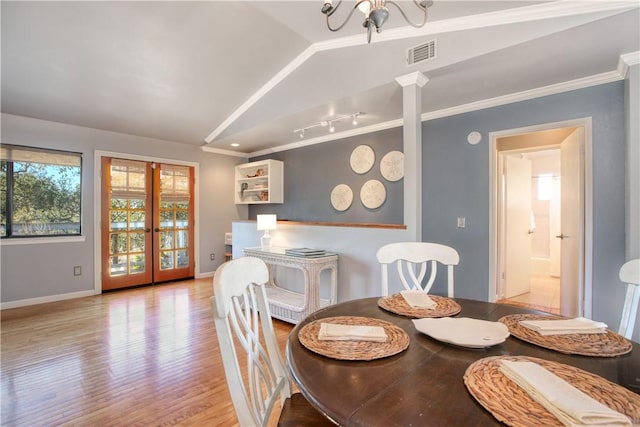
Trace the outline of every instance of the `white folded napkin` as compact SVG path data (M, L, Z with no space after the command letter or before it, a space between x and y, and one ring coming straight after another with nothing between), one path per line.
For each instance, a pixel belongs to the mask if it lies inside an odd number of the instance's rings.
M318 337L319 340L361 341L385 342L387 338L386 332L382 326L346 325L321 322Z
M536 331L543 335L583 334L606 333L607 324L595 321L582 317L578 317L571 319L549 320L523 320L518 322L523 326Z
M405 301L413 308L421 308L432 309L436 307L437 303L428 296L426 292L417 290L404 290L400 292Z
M631 426L631 422L628 417L610 408L587 395L543 367L535 363L527 361L518 362L516 361L502 360L500 370L509 378L525 390L534 400L542 405L566 426L595 425L618 426Z

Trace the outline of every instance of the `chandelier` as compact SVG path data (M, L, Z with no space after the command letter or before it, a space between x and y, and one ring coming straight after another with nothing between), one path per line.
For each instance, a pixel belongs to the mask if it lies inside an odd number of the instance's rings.
M422 12L423 16L422 22L418 24L413 23L407 16L401 7L395 1L375 0L357 0L344 21L338 27L332 27L330 20L331 16L340 8L343 0L339 0L335 8L331 0L324 0L324 4L321 10L326 16L327 26L330 31L336 32L343 28L349 20L357 8L366 16L362 25L367 30L367 42L370 43L373 29L378 33L382 32L382 27L389 16L389 10L386 5L393 5L398 9L405 20L408 24L416 28L420 28L424 26L427 20L428 12L428 7L432 6L433 1L421 1L413 0L413 5Z

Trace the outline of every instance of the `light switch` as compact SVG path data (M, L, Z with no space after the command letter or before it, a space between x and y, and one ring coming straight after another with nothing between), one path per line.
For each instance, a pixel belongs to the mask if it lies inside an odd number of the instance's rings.
M465 228L465 217L458 217L457 220L457 227L460 228Z

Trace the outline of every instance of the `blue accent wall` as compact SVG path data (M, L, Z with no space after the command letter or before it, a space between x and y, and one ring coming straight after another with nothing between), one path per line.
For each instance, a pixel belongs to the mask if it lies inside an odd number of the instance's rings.
M606 322L615 329L619 321L615 308L620 306L624 290L618 279L618 270L625 260L625 156L624 83L621 81L430 121L423 123L423 240L443 243L456 247L462 260L456 270L456 296L477 299L486 299L488 294L489 262L489 132L493 132L587 117L592 117L593 187L593 259L589 261L593 266L593 317ZM470 131L480 131L483 139L477 146L468 145L466 138ZM460 216L466 218L466 229L458 229L455 219ZM433 292L442 293L445 288L439 283Z
M254 220L257 214L274 213L281 219L297 221L313 221L390 224L403 224L403 180L392 182L383 179L380 170L380 161L385 154L395 150L402 151L402 128L398 127L369 134L356 136L326 143L308 146L251 159L253 161L268 158L284 161L284 204L249 205L249 218ZM377 179L384 184L387 197L385 203L377 209L368 209L360 202L360 190L363 184L370 179ZM371 170L361 175L352 171L350 164L350 157L354 148L361 144L369 145L375 153L375 163ZM337 184L348 184L353 192L353 202L350 208L342 212L335 210L331 204L330 194Z

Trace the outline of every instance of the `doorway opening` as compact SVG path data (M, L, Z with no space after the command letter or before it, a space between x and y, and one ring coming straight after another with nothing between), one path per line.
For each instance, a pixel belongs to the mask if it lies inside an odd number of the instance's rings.
M590 147L590 119L574 121L502 132L491 134L493 199L491 203L492 231L492 271L490 279L490 296L495 301L528 307L572 317L590 315L590 299L591 291L588 279L590 275L585 262L586 251L590 246L590 233L586 225L590 218L590 167L590 157L584 147Z
M501 283L498 302L520 305L559 314L560 310L560 271L561 247L559 238L561 213L561 161L560 148L552 146L548 148L520 150L500 150L503 165L502 184L502 205L503 219L501 227L504 237L501 245L503 257L504 268L501 275Z

